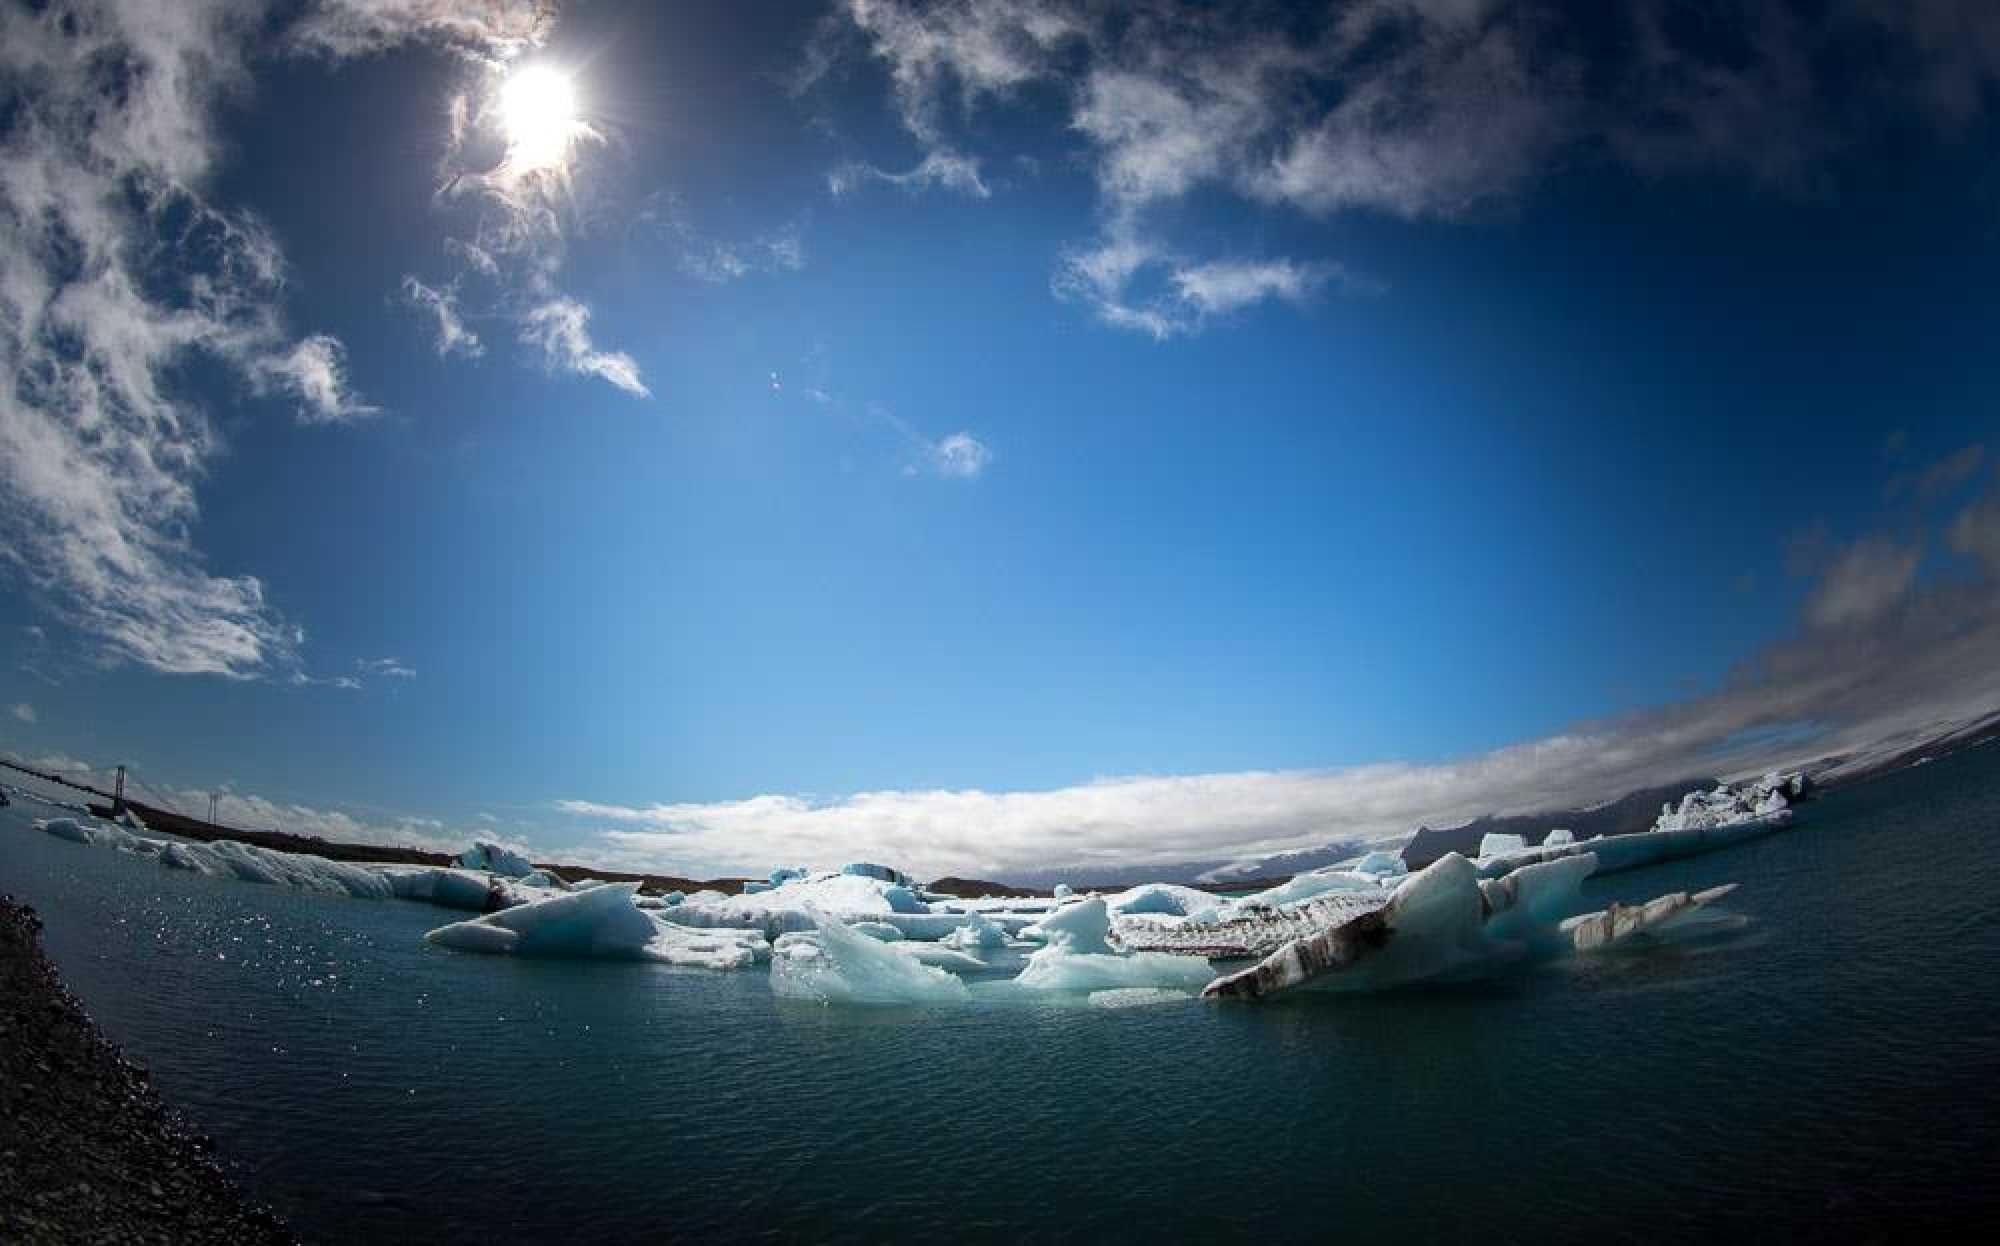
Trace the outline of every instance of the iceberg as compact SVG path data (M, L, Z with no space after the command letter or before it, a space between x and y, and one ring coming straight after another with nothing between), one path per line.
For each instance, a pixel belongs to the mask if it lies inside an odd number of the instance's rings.
M1140 885L1109 897L1104 903L1114 915L1160 915L1181 916L1214 906L1217 897L1197 889L1173 884L1154 883Z
M1486 906L1477 869L1461 854L1450 853L1406 879L1385 903L1310 935L1289 941L1251 967L1215 979L1203 989L1204 997L1258 998L1312 983L1323 987L1348 990L1377 988L1433 978L1493 951L1482 932Z
M1571 830L1563 828L1557 828L1549 831L1542 842L1542 847L1554 847L1572 844L1576 842L1574 834Z
M717 969L745 969L770 953L762 938L733 932L697 932L659 923L634 903L639 883L608 883L599 887L552 896L432 930L425 935L426 942L460 951L558 957L650 960L670 964Z
M498 844L487 841L478 841L458 857L455 863L464 868L486 871L510 878L524 878L536 872L535 866L524 857Z
M1519 834L1489 832L1482 837L1477 856L1482 859L1518 854L1527 848L1525 838Z
M1014 981L1021 988L1034 990L1087 991L1127 988L1201 988L1213 975L1205 959L1161 952L1119 953L1109 943L1111 923L1107 901L1094 898L1069 906L1039 924L1046 945L1028 957L1028 961Z
M699 892L660 913L665 920L690 927L755 929L774 940L782 934L808 932L816 927L807 910L814 910L845 922L869 921L895 925L906 938L936 941L969 922L965 913L939 910L921 901L907 885L878 878L872 874L822 873L787 881L752 894L728 896L713 892Z
M941 942L946 946L969 952L978 949L991 950L1005 947L1008 942L1006 931L1002 926L977 912L969 914L965 924L945 935Z
M1718 829L1764 820L1789 822L1791 801L1805 793L1809 785L1803 774L1771 772L1740 788L1722 784L1709 791L1688 792L1677 807L1670 803L1663 806L1654 831L1673 831Z
M133 855L153 858L163 867L184 870L208 876L369 899L385 899L394 894L389 880L370 868L309 855L279 852L229 840L200 843L145 838L120 826L88 823L72 818L39 819L34 826L52 836L85 845L107 847Z
M922 963L887 944L851 930L837 920L807 908L812 929L784 934L773 947L770 980L772 992L781 997L830 1004L873 1006L954 1003L968 999L967 987L951 973Z

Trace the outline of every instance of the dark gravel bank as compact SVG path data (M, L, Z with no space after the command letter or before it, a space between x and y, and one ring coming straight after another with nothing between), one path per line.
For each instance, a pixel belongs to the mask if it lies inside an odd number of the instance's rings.
M295 1241L274 1214L245 1200L208 1155L210 1143L168 1112L143 1070L126 1061L102 1035L63 985L39 946L40 923L32 911L0 896L0 1242L261 1243Z

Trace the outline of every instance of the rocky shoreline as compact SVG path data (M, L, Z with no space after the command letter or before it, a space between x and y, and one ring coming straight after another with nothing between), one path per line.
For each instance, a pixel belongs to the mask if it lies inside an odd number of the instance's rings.
M130 1242L288 1243L297 1240L273 1212L246 1199L211 1157L212 1144L166 1108L143 1070L125 1059L97 1028L62 982L39 945L40 922L32 910L0 896L0 1241L11 1243Z

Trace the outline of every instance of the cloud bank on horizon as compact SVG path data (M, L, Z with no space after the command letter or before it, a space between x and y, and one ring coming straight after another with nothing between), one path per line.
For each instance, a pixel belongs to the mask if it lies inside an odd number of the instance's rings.
M1589 806L1643 787L1689 779L1736 777L1866 750L1887 741L1936 733L2000 709L2000 479L1988 478L1938 534L1905 542L1877 533L1819 555L1824 564L1796 632L1729 673L1718 689L1700 697L1451 762L1374 764L1326 770L1109 778L1044 792L881 791L825 800L773 793L738 801L627 806L577 799L559 802L561 812L601 828L576 849L603 864L637 870L756 873L778 864L833 865L852 858L892 861L925 875L991 877L1061 868L1261 858L1345 841L1398 839L1424 825L1447 828L1486 814L1521 814ZM1911 570L1930 557L1947 560L1949 572L1919 586Z

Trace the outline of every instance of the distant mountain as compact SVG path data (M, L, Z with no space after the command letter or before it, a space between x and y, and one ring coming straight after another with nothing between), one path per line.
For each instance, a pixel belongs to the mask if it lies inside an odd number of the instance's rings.
M1540 844L1551 829L1570 829L1577 839L1644 831L1654 824L1664 803L1679 801L1689 790L1715 787L1718 779L1697 777L1635 791L1607 804L1587 808L1502 817L1486 815L1463 826L1449 829L1420 828L1402 850L1408 868L1419 869L1454 851L1473 857L1486 833L1520 834L1529 845Z
M1518 833L1529 844L1539 844L1551 829L1569 828L1577 838L1644 831L1653 825L1663 804L1677 802L1689 791L1712 788L1720 781L1714 777L1695 777L1634 791L1609 803L1588 808L1499 817L1487 815L1461 827L1443 829L1419 828L1402 850L1409 867L1417 869L1454 850L1472 856L1487 833ZM1007 874L1007 882L1045 890L1057 882L1102 888L1123 888L1146 882L1174 882L1213 888L1239 882L1271 885L1288 877L1349 859L1379 844L1345 841L1260 859L1206 860L1147 866L1046 869ZM1817 787L1831 788L1856 783L2000 738L2000 710L1966 719L1934 722L1857 750L1784 767L1804 771Z

